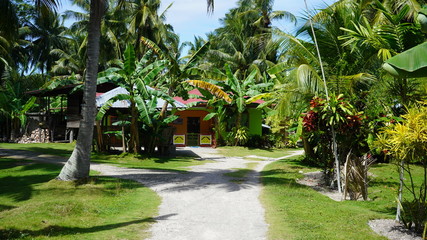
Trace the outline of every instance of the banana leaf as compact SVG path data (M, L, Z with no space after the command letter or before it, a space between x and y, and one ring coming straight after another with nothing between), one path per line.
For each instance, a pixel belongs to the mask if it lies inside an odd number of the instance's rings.
M427 42L425 42L408 50L394 56L386 61L383 65L383 69L395 77L402 78L412 78L427 77Z

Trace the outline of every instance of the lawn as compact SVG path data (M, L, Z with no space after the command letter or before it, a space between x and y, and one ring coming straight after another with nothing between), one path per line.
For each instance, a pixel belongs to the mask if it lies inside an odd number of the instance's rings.
M186 155L178 156L173 158L167 157L151 157L126 153L117 155L115 154L105 154L93 152L91 158L92 162L116 165L122 167L134 168L153 169L172 171L186 171L186 167L203 164L208 161L204 161L196 160L195 157ZM69 143L35 143L27 144L5 143L0 143L0 148L10 149L25 150L65 157L69 157L73 150L75 144Z
M154 221L152 217L157 215L157 210L161 200L154 192L136 182L105 177L92 177L90 183L79 185L72 183L53 180L58 174L61 166L34 163L30 161L14 160L0 157L0 239L140 239L147 236L146 231L150 225Z
M11 149L22 150L26 150L45 154L58 155L56 156L68 157L70 156L74 148L75 144L73 143L30 143L26 144L10 143L0 143L0 148Z
M398 176L395 165L389 164L378 164L373 166L371 171L374 175L370 183L369 194L370 201L352 201L336 202L308 187L296 183L296 179L304 177L299 171L309 172L317 169L302 165L297 157L272 163L265 168L262 173L262 181L265 187L260 198L266 209L266 220L270 224L269 239L277 240L282 239L386 239L374 233L367 224L370 219L394 218L396 206L395 202L398 185ZM421 171L421 167L414 167L416 172Z
M235 147L225 146L223 147L219 147L217 148L222 155L230 157L245 157L253 155L261 157L277 158L289 155L289 153L296 150L297 149L261 149L255 148L239 147Z

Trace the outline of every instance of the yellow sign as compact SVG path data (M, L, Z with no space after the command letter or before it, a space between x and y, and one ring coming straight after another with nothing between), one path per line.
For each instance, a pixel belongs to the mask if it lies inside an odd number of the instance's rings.
M212 135L200 135L200 145L211 145L212 141Z
M173 138L173 144L178 145L185 145L185 135L174 135Z

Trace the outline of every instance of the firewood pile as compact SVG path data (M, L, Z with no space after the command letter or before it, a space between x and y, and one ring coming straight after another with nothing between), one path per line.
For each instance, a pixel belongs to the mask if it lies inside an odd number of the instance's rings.
M18 143L45 143L49 142L50 136L50 134L48 130L46 129L37 128L30 133L31 134L25 134L20 138L18 139Z

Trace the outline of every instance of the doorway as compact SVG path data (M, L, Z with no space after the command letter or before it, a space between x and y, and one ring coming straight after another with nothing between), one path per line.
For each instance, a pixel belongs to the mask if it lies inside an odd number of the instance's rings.
M199 144L200 125L200 117L188 117L187 120L187 145L190 146L198 146Z

